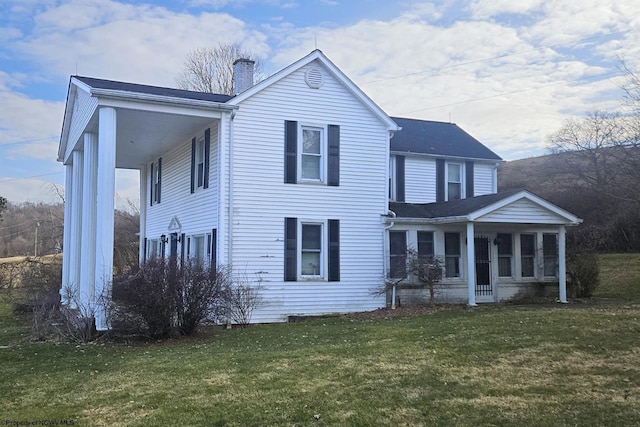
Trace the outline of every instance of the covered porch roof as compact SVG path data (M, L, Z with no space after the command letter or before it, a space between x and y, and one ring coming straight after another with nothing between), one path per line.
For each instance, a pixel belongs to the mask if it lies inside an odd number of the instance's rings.
M487 223L506 223L560 225L570 226L580 224L582 220L569 212L526 190L512 190L499 193L452 201L422 204L391 202L388 207L396 216L387 218L387 222L422 223L464 223L468 222Z
M70 80L58 156L58 160L66 164L70 162L71 154L74 150L82 150L82 135L86 133L98 134L99 126L99 111L101 107L113 107L117 110L116 131L116 168L136 169L169 148L177 142L188 140L194 133L225 113L229 113L237 107L226 104L230 96L143 85L78 76L72 76Z

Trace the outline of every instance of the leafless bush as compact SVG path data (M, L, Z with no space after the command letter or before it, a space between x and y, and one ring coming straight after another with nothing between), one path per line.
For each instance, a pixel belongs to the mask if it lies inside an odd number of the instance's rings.
M443 277L444 263L441 257L430 255L420 255L416 249L408 248L406 252L406 256L402 260L404 269L400 268L395 269L402 272L402 277L392 278L386 278L383 286L375 291L375 294L380 295L386 294L393 288L415 288L417 286L421 287L429 292L429 303L434 304L437 290L437 286Z
M225 311L226 316L235 324L245 327L250 323L254 311L264 303L263 296L262 296L264 289L261 283L261 280L257 280L256 283L251 283L246 276L243 274L238 276L232 281L230 281L224 297Z

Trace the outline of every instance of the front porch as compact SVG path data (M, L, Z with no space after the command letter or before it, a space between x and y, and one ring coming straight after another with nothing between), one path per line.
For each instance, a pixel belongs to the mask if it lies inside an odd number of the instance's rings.
M436 286L436 302L477 304L504 301L528 294L544 293L550 294L555 287L560 302L566 303L566 227L580 224L580 219L526 191L518 191L477 197L458 201L427 204L392 203L390 207L393 214L385 220L388 224L387 247L387 283L397 283L395 292L407 301L424 302L429 293L422 290L414 276L402 279L408 251L417 255L438 258L444 267L443 276Z

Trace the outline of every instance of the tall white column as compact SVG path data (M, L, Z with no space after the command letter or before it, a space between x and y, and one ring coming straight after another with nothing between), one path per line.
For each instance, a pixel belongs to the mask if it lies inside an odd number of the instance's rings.
M559 226L558 241L559 283L559 298L561 303L567 303L566 282L566 233L565 226Z
M95 285L96 221L96 205L97 201L96 188L96 183L98 163L97 142L97 135L90 133L85 133L84 137L83 194L82 198L83 204L81 226L82 231L81 252L80 257L81 261L80 280L80 297L85 303L85 307L93 307L96 298L95 291Z
M62 280L60 292L61 300L64 305L68 305L69 301L66 294L66 290L69 286L69 282L71 259L71 225L73 194L73 164L65 164L65 187L64 210L63 244L63 255L62 276Z
M73 182L72 187L71 213L69 243L69 272L67 289L62 290L71 297L70 306L73 308L78 308L78 304L82 302L80 299L80 286L81 254L82 229L81 228L82 209L83 167L83 153L79 151L72 151L73 170L72 177Z
M475 293L476 278L475 273L475 249L474 240L475 236L474 229L474 225L472 222L468 222L466 229L467 253L467 269L468 291L468 304L471 306L476 306Z
M113 274L114 217L115 179L116 155L116 109L109 107L102 107L99 111L98 156L97 191L97 220L96 249L95 253L96 259L95 284L96 295L109 295ZM95 316L97 330L105 330L109 327L105 312L102 307L98 307Z
M139 263L143 263L146 257L144 243L146 236L146 218L148 202L147 197L148 192L147 190L148 186L147 177L147 168L146 164L140 165L140 175L139 182L140 188L139 215L140 213L139 222Z

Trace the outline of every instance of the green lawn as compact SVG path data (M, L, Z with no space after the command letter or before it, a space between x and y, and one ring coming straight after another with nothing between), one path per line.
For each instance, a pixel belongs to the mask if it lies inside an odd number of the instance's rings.
M633 297L616 304L582 304L552 307L485 306L469 310L442 311L428 316L355 321L342 317L289 324L261 325L242 330L209 329L196 339L147 344L99 344L79 345L30 342L27 319L14 317L0 300L0 419L18 421L73 420L76 425L201 425L205 426L286 425L373 425L550 425L640 425L640 303L633 303L640 278L639 255L603 259L603 270L616 271L615 263L634 264L612 284L605 279L599 297L616 298ZM631 286L631 291L616 288Z

